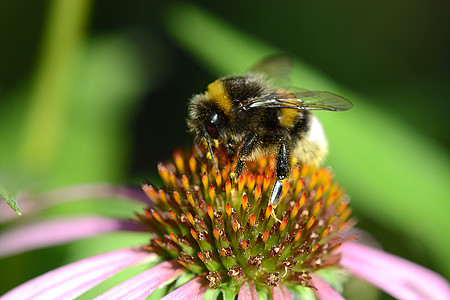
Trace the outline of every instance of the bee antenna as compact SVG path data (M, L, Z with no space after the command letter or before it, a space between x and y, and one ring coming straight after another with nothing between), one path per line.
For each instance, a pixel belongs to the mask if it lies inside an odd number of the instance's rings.
M210 142L208 138L206 138L207 143L209 152L213 163L214 169L215 167L216 172L220 172L219 171L218 167L214 158L214 156Z
M194 146L196 150L198 155L199 155L200 158L203 158L203 155L197 143L195 142L194 141Z

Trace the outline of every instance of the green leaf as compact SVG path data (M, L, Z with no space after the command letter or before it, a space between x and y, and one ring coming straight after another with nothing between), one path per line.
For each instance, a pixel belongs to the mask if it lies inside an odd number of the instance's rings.
M169 292L174 290L173 287L173 283L176 282L177 278L174 278L161 285L155 290L151 293L152 294L145 299L150 300L157 300L162 298L169 293Z
M235 286L230 285L227 287L222 288L222 292L223 298L225 300L233 300L235 299L238 292L238 291Z
M203 300L214 300L218 299L219 293L220 295L221 290L218 289L214 290L209 288L204 295L202 299Z
M157 265L161 261L156 261L154 262L150 262L142 264L133 265L115 274L111 277L103 281L99 284L75 299L80 300L86 300L93 299L127 280ZM160 287L163 287L170 283L170 281L165 283ZM161 298L155 298L160 299Z
M348 274L345 270L336 268L337 267L331 267L326 269L320 270L316 272L315 273L319 276L325 281L336 291L341 294L343 293L344 287L343 288L344 283L348 280Z
M45 172L52 163L54 157L58 150L60 139L63 135L63 130L67 111L68 95L72 78L74 74L76 61L83 43L87 17L92 1L88 0L80 1L54 1L50 3L49 12L44 31L43 43L32 86L29 102L25 112L26 116L21 151L22 163L31 170L38 173Z
M290 290L294 291L294 292L290 294L292 295L294 300L314 300L318 299L316 298L312 288L302 286L298 285L300 286L289 287Z
M179 277L177 279L171 287L171 288L169 292L173 291L192 280L196 277L196 274L190 273L184 273Z
M269 295L268 294L267 289L259 290L257 288L258 298L260 300L265 300L269 299Z
M18 215L22 215L22 214L15 199L11 196L8 194L4 192L0 192L0 198L1 198L15 211ZM0 189L0 190L4 190L2 189Z
M73 82L68 110L68 116L65 120L65 135L61 139L58 151L54 158L55 164L52 172L54 185L64 185L74 182L113 181L120 180L124 172L129 142L126 133L127 120L144 86L141 66L138 62L136 50L124 36L113 37L106 36L97 38L86 45L80 60L77 76Z

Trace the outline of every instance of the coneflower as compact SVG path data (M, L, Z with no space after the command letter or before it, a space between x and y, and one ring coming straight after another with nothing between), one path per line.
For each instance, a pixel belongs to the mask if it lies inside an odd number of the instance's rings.
M144 299L156 291L166 299L201 299L206 294L208 298L241 299L265 299L269 295L274 299L290 299L294 296L324 299L343 299L339 292L343 290L333 280L333 289L327 281L335 275L342 277L343 272L362 277L395 297L405 299L450 299L450 289L447 281L433 272L402 259L353 241L352 229L355 224L349 205L349 198L335 181L330 169L296 165L293 169L291 179L285 182L282 196L277 208L267 205L275 178L270 158L265 158L249 163L247 171L232 184L229 178L233 165L222 150L218 149L216 153L218 169L195 151L175 151L172 162L158 164L158 172L165 186L159 188L146 183L141 187L150 200L149 207L136 215L141 227L134 225L137 231L147 230L151 235L149 244L136 248L119 250L73 263L50 272L21 285L4 295L1 299L68 299L77 297L119 271L131 265L153 262L154 266L140 274L116 286L97 298L102 299Z
M207 279L209 288L224 291L232 295L237 294L245 282L264 293L273 292L274 288L306 287L315 289L310 275L319 270L337 265L341 258L337 250L347 239L343 237L353 226L348 198L342 188L334 182L330 171L323 168L315 169L308 166L295 166L292 172L292 180L286 182L278 207L267 206L275 177L269 159L262 159L250 164L247 172L232 184L228 176L233 167L226 156L216 152L219 159L219 173L210 165L193 155L188 155L182 151L175 151L173 163L158 164L158 170L166 188L157 189L145 183L142 188L156 206L137 216L155 236L145 248L167 259L174 259L187 270L198 276Z

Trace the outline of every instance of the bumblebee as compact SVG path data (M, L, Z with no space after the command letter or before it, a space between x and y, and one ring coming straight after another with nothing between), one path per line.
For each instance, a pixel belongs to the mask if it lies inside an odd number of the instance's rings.
M352 108L351 102L337 95L327 92L310 91L302 89L274 87L267 76L272 74L285 75L284 68L277 68L280 59L269 59L245 75L223 77L208 85L206 93L196 95L189 101L187 123L189 132L193 135L196 142L205 144L217 170L213 154L212 146L221 144L225 146L229 157L237 157L234 173L234 178L239 178L245 168L245 162L259 157L272 155L276 157L275 164L276 180L268 204L276 207L282 193L283 186L282 181L288 179L295 159L302 163L318 165L322 162L328 151L328 147L322 127L318 120L310 111L317 110L342 111Z

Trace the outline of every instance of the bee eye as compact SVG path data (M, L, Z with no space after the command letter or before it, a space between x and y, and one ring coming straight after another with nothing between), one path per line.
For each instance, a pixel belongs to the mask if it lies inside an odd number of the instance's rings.
M206 129L211 138L215 138L214 139L218 137L218 131L216 125L213 123L216 123L218 119L218 117L217 113L214 112L209 119L206 120Z
M211 138L215 138L214 139L218 137L218 131L216 126L208 119L205 124L206 129Z

